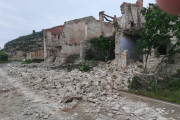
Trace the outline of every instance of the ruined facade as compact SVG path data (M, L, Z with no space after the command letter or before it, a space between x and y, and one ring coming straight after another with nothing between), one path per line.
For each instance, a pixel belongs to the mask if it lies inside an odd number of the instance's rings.
M126 3L124 2L120 7L122 15L122 16L117 18L117 21L120 26L120 29L116 32L116 36L115 43L116 41L115 50L115 64L119 65L124 67L128 65L128 63L132 62L141 61L142 59L142 57L137 55L134 51L135 51L136 47L136 40L139 38L132 36L133 35L131 34L128 35L126 32L129 31L133 30L131 29L137 30L141 29L143 26L142 24L145 22L144 17L145 16L142 16L140 12L143 6L143 0L139 0L134 4Z
M65 22L64 25L55 27L54 28L46 29L44 31L44 37L43 35L44 43L44 55L46 59L51 58L49 57L54 57L56 58L56 62L61 62L67 56L73 54L82 54L79 52L81 52L80 48L81 42L83 45L83 42L92 38L98 37L101 35L107 36L111 36L114 32L114 28L111 22L104 22L103 19L97 20L94 17L90 16L89 17L81 18L82 19L77 19Z
M63 36L62 35L63 30L64 26L60 25L62 26L57 26L49 29L45 29L43 32L44 49L44 57L45 59L52 56L58 56L56 55L60 54L61 50L61 43L60 38L61 40Z
M167 58L164 58L167 53L168 53L168 49L169 49L172 43L172 45L175 44L177 42L177 38L173 37L175 38L171 38L169 43L168 44L164 46L160 46L159 48L153 49L152 48L152 53L149 57L148 55L147 64L147 68L149 72L154 72L156 68L162 60L163 58L164 60ZM179 57L180 59L180 55L178 52L173 58L172 60L175 61L171 64L167 64L168 67L167 72L172 73L176 73L176 70L180 68L180 62ZM146 56L143 56L143 60L145 61L146 60ZM145 67L145 62L144 65Z
M136 54L135 51L137 45L136 44L136 40L138 39L138 35L136 36L132 35L132 31L139 31L143 28L143 24L145 21L145 16L143 16L140 12L143 6L143 0L136 0L138 1L134 4L124 2L120 7L120 8L122 15L121 17L116 17L116 14L112 17L108 15L106 15L104 11L99 12L99 20L97 20L92 16L86 17L65 22L64 25L59 26L44 30L43 38L44 42L44 55L45 59L47 59L53 56L55 61L57 62L61 62L67 56L73 54L80 54L81 59L85 56L84 49L90 47L89 42L90 39L99 37L101 35L107 36L111 36L116 30L115 43L115 60L114 62L116 65L126 67L128 64L133 63L137 61L141 61L141 62L145 61L145 58ZM148 58L148 63L146 67L150 69L153 68L160 62L161 58L162 57L159 58L155 57L155 53L156 54L158 50L154 50L154 54ZM118 23L119 28L117 28L113 25L114 21ZM107 21L109 22L105 22L105 20ZM150 6L151 8L151 3ZM111 20L108 19L110 18Z

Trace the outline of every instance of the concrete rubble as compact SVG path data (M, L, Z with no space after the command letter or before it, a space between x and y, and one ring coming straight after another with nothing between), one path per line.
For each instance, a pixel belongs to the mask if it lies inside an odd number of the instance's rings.
M82 72L77 69L72 70L70 73L65 70L54 70L42 64L16 65L10 65L4 68L10 76L22 78L22 81L20 81L24 86L28 87L32 90L39 95L44 95L45 97L43 99L52 101L56 103L54 111L63 110L61 111L66 111L74 109L77 105L81 103L86 103L82 105L87 109L83 113L91 113L95 115L98 120L104 120L102 113L109 117L113 119L144 120L175 120L172 118L165 118L161 116L167 114L170 112L160 108L158 109L151 107L147 104L140 101L136 103L126 98L121 96L118 91L121 90L127 90L129 82L133 76L137 74L141 74L142 70L135 65L129 65L128 67L124 68L113 66L113 62L109 63L101 63L96 67L94 67L92 71L88 72ZM37 117L47 119L51 119L51 114L44 114L46 110L38 110L32 111L31 108L27 108L27 111L24 111L22 115L34 115ZM76 113L74 113L74 117L79 115ZM45 100L43 104L48 104Z

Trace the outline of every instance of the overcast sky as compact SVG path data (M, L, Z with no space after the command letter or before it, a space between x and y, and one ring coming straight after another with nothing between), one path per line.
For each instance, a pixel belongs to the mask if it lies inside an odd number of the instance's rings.
M118 17L122 16L121 15L120 6L123 2L134 3L137 1L135 0L0 0L0 47L3 48L4 44L7 42L24 35L31 34L33 30L37 31L41 31L43 29L49 28L60 25L63 25L65 21L67 21L84 17L89 16L93 16L97 19L99 19L99 12L101 11L105 11L105 13L112 16L115 15ZM148 7L148 3L155 3L155 0L144 0L144 7Z

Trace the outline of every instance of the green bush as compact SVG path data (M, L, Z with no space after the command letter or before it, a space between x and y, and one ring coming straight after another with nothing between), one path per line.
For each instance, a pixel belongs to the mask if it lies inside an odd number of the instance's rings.
M35 63L39 63L45 60L43 59L32 59L32 62Z
M28 64L32 63L32 60L26 60L21 63L23 64Z
M85 72L90 70L90 68L94 67L94 60L88 61L90 60L86 60L81 67L79 67L77 68L81 71L84 71Z
M140 89L140 88L142 85L140 81L142 80L137 76L134 76L132 79L132 81L129 86L130 89L135 90Z
M0 61L8 61L8 56L4 51L0 51Z
M80 68L79 66L78 69L81 71L85 71L85 72L90 70L90 66L88 65L83 64Z
M96 58L93 58L93 59L105 61L111 60L115 58L115 51L114 53L115 45L115 36L108 37L104 37L102 34L99 38L92 39L91 42L91 46L93 56L92 54L91 56Z
M177 72L180 73L180 69L177 69Z
M175 78L170 80L167 82L166 90L167 89L169 89L171 91L176 91L180 90L180 78Z
M26 64L35 63L39 63L45 60L43 59L34 59L30 60L31 59L27 60L26 60L22 62L22 64Z
M76 59L77 60L79 58L79 54L73 54L68 56L67 56L65 60L65 63L74 63Z
M136 67L143 68L143 65L139 65Z

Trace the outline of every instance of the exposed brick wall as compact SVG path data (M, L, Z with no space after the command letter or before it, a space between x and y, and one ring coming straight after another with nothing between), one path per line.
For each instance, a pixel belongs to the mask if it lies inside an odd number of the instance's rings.
M64 26L62 25L54 27L53 28L45 29L45 33L46 32L50 31L52 33L50 34L61 35L62 34Z

